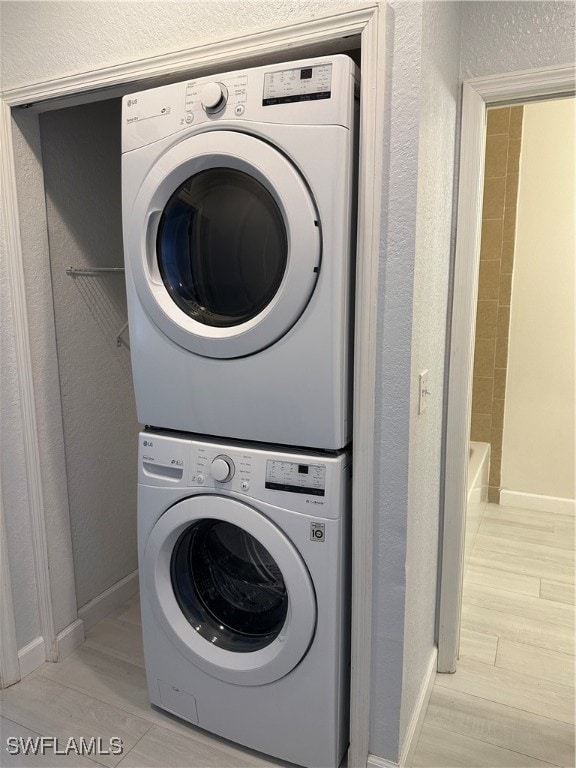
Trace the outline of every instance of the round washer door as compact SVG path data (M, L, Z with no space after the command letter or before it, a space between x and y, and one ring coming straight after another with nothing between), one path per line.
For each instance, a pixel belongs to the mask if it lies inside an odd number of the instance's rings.
M302 314L314 290L320 265L321 243L318 215L307 185L289 160L262 139L228 130L214 130L186 138L162 155L147 174L129 217L128 256L139 299L158 328L175 343L196 354L217 358L244 357L266 348L287 333Z
M183 500L166 511L153 528L145 548L142 578L156 618L164 631L182 654L194 664L213 677L235 684L258 685L269 683L286 675L297 665L307 651L313 638L316 624L316 601L312 582L302 558L287 537L270 521L252 507L230 498L214 495L202 495Z

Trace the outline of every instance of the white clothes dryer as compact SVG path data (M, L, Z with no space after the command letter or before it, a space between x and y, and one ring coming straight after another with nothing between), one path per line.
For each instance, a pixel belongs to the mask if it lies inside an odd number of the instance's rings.
M132 362L138 419L143 424L202 434L323 449L340 449L349 442L351 431L351 377L354 215L354 153L357 70L350 58L340 55L246 70L172 84L124 97L122 113L122 188L124 243Z
M152 703L210 732L275 757L311 768L338 768L348 743L350 458L348 454L292 453L240 443L211 443L175 433L145 431L139 437L138 537L142 623L147 681Z

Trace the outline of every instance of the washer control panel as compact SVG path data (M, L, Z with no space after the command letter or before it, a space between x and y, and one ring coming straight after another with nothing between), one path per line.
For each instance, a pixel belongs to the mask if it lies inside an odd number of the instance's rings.
M246 492L250 489L252 469L252 458L250 453L226 450L222 450L222 447L203 444L192 449L191 456L191 473L189 479L189 484L213 488L227 488L241 492Z
M234 474L235 468L233 461L228 456L220 455L212 460L210 468L212 477L218 482L226 482L232 478Z
M140 434L139 445L139 484L168 489L179 488L178 493L214 493L246 498L247 503L264 503L321 518L335 519L342 514L342 500L346 498L342 488L349 486L350 455L345 452L338 454L292 453L276 448L261 448L255 445L243 446L239 443L212 443L177 433L168 433L147 431Z

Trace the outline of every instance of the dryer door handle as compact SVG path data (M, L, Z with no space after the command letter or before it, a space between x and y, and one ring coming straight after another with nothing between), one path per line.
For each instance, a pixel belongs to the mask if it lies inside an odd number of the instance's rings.
M145 244L145 254L143 254L147 268L149 280L156 285L162 285L163 283L159 269L156 248L156 240L159 222L161 218L163 211L160 209L151 211L148 216L146 227Z

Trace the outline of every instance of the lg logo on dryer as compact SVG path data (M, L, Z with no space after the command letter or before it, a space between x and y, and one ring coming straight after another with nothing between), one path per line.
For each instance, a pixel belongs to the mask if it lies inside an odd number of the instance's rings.
M311 524L310 537L312 541L321 542L325 542L325 523L313 522Z

